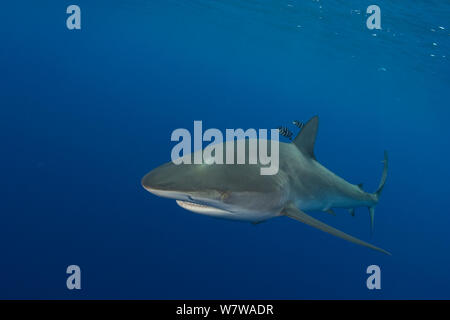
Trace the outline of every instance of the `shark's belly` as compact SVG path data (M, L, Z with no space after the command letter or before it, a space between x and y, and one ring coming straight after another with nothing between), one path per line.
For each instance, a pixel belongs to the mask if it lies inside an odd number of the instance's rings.
M327 210L333 207L333 203L331 201L315 200L311 200L305 201L299 200L297 201L296 202L296 206L300 209L304 211L322 211Z
M274 217L279 216L279 212L261 212L245 211L247 212L241 211L243 212L206 212L202 213L198 212L197 213L214 217L232 220L252 222L254 223L263 221Z
M348 197L333 195L327 196L314 199L302 200L302 199L295 201L298 208L304 211L326 211L333 208L353 208L363 206L369 206L373 204L373 203L364 199L359 199Z
M300 196L295 199L296 206L300 209L304 211L324 211L328 210L332 208L343 207L351 207L351 201L341 196L337 195L331 190L327 192L324 192L325 188L315 193L315 196L311 196L305 197Z

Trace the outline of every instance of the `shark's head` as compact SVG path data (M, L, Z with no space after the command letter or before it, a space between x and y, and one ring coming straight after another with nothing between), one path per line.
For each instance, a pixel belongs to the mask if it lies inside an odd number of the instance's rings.
M286 196L286 192L283 188L286 184L286 178L280 171L276 176L260 175L260 169L258 165L242 164L238 165L222 164L176 164L169 162L151 171L142 178L142 185L146 190L158 196L175 199L180 206L190 211L203 214L233 219L254 221L259 220L260 215L279 213Z

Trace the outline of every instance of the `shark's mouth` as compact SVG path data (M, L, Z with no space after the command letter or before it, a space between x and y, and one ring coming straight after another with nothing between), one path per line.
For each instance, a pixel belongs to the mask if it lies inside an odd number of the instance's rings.
M200 199L194 199L190 196L187 195L180 191L174 191L160 190L144 186L146 190L158 196L175 199L177 204L181 207L192 212L202 214L218 216L228 215L232 212L222 209L202 203ZM187 200L179 200L182 199L189 199Z
M196 213L214 215L218 215L229 214L230 212L225 210L210 206L193 202L180 200L176 200L176 203L181 207L185 209Z

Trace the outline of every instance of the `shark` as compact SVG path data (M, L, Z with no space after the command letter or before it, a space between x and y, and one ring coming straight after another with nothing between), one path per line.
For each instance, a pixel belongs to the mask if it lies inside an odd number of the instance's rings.
M346 208L353 216L357 207L367 207L369 212L371 227L373 231L375 209L387 179L388 163L388 154L384 152L383 169L378 188L373 193L365 192L361 185L351 184L319 163L315 156L314 149L320 117L314 115L301 129L301 130L291 143L279 142L279 171L273 175L260 175L259 164L192 164L176 164L168 162L152 170L142 178L141 184L147 191L157 196L174 199L179 206L191 212L215 217L249 222L257 224L275 217L286 216L327 233L359 245L390 255L388 251L343 232L315 218L306 212L321 211L333 214L335 208ZM224 148L228 142L222 142ZM187 156L193 156L198 150Z

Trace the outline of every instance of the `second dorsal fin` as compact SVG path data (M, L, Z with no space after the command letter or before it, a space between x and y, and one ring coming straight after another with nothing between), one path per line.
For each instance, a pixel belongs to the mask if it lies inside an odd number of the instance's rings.
M303 127L303 128L294 140L293 142L299 150L303 152L304 155L316 159L314 153L314 146L318 129L318 120L319 120L318 116L315 116L309 120Z

